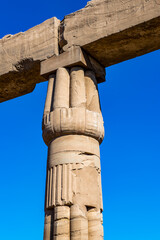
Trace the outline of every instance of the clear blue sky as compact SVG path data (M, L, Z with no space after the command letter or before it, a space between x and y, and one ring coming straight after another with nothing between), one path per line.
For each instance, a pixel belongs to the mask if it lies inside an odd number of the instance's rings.
M102 181L103 185L104 217L104 224L105 240L160 240L160 50L141 57L107 68L106 83L99 85L99 89L103 114L105 123L106 136L101 148ZM7 240L43 240L43 235L44 213L43 209L44 203L45 183L47 148L42 139L41 123L47 86L46 82L37 85L34 92L19 98L5 102L0 104L0 209L0 239ZM1 2L0 27L0 38L9 33L14 34L18 32L23 31L53 16L57 16L60 20L67 14L84 7L87 1L74 1L70 0L66 1L48 1L31 1L7 0Z

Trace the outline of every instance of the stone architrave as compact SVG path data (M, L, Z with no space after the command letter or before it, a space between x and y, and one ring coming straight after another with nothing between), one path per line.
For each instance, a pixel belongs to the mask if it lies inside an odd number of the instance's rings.
M9 34L0 39L0 102L1 102L29 93L33 91L37 83L45 81L45 80L40 74L40 65L41 61L49 58L56 55L59 55L58 36L58 30L60 22L56 17L54 17L30 29L25 32L21 32L14 35Z
M160 0L93 0L88 2L86 7L68 15L61 21L54 17L34 27L23 33L19 33L14 35L8 35L0 39L0 102L1 102L32 92L36 84L46 80L40 74L40 62L60 53L66 52L71 48L75 46L79 46L93 58L97 60L102 65L106 67L160 49Z
M101 178L100 155L99 146L103 139L104 135L103 119L101 112L96 78L94 72L90 70L86 70L82 67L77 66L69 68L58 68L55 74L49 77L48 89L43 118L43 138L48 147L47 174L46 182L45 213L44 240L98 240L103 239L102 212L103 211L102 200Z

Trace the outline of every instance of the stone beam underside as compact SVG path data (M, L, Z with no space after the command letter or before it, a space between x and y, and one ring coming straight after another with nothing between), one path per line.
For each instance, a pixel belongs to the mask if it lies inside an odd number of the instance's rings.
M32 92L36 84L46 80L40 76L40 62L53 56L59 54L58 43L58 29L60 22L56 17L49 19L41 24L34 27L25 32L23 32L13 35L8 35L1 39L0 40L0 102L1 102L26 94Z
M24 33L20 33L12 36L8 35L0 40L0 102L23 95L32 91L36 84L46 80L40 74L40 62L53 56L55 56L67 51L74 46L79 46L95 60L105 67L133 58L155 50L160 49L160 0L93 0L88 3L86 7L65 17L61 22L55 18L50 19L43 23L31 29Z
M61 24L62 31L61 35L60 44L64 52L73 45L80 45L88 53L106 67L147 53L155 50L160 49L160 0L93 0L88 3L86 7L65 17Z

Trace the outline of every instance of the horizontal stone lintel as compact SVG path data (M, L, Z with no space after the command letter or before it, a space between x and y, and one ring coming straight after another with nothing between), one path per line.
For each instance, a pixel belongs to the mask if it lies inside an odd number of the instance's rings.
M47 79L49 78L49 75L53 74L58 68L65 67L67 68L76 66L80 66L94 71L97 78L98 83L100 83L105 81L105 68L99 63L94 59L84 52L80 47L76 46L77 47L72 47L68 50L67 51L62 53L58 56L54 56L49 59L46 60L41 62L41 67L40 72L41 76Z
M91 69L95 63L99 63L100 68L96 66L95 71L97 75L98 82L104 82L104 68L142 55L160 49L160 0L93 0L88 2L86 7L78 11L68 15L60 22L57 18L52 18L39 25L34 27L23 33L19 33L15 35L8 35L0 40L0 102L2 102L28 93L32 91L37 83L47 80L43 76L47 77L47 67L40 77L40 62L50 58L61 53L60 60L65 62L65 59L61 59L64 53L70 51L75 46L81 47L85 52L89 58L89 66L85 59L69 63L65 66L74 66L75 62L81 66ZM58 60L54 65L59 64Z
M4 102L4 101L18 97L28 93L32 92L35 87L37 83L45 81L45 79L40 76L40 62L48 58L59 54L58 39L58 31L60 22L61 21L54 17L24 32L19 33L14 35L8 35L3 37L0 41L0 102Z
M64 52L70 47L76 45L80 46L89 54L104 66L107 67L142 55L160 49L160 0L93 0L88 2L86 7L74 13L67 15L61 23L61 31L59 43Z

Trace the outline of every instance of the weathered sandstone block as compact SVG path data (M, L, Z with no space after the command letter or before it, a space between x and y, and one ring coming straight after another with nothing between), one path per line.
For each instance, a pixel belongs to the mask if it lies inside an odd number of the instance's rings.
M81 48L78 46L72 46L71 48L67 49L67 51L62 53L58 56L55 56L48 59L44 61L42 61L41 66L41 75L47 79L48 81L48 79L51 74L55 73L58 68L67 67L72 68L70 67L78 66L82 67L86 69L89 69L95 72L96 76L97 82L100 83L105 81L105 69L102 65L89 55Z
M34 27L25 32L23 32L13 35L8 35L1 39L0 40L0 102L31 92L35 88L36 83L40 82L45 81L40 74L40 62L52 56L59 54L58 43L58 28L60 21L55 17L46 21L41 24Z
M54 60L55 71L60 67L65 67L71 64L72 66L78 62L75 53L70 57L67 53L72 47L79 46L91 57L105 67L142 55L155 50L160 49L160 0L93 0L88 2L86 7L65 17L61 22L55 18L50 19L43 23L31 29L24 33L20 33L13 36L8 35L0 40L0 102L31 92L34 88L36 83L40 82L45 80L44 76L45 72L49 72ZM39 74L40 71L39 62L58 54L61 53L58 58L53 58L41 67L41 77ZM104 72L99 69L100 77L100 82L96 75L99 83L105 80L102 77ZM84 59L80 59L83 64ZM58 50L58 45L61 48ZM57 62L57 68L55 64Z
M147 53L156 50L160 48L160 0L93 0L88 2L86 7L76 12L67 15L61 23L60 47L61 46L64 52L73 45L80 46L103 65L106 67Z

